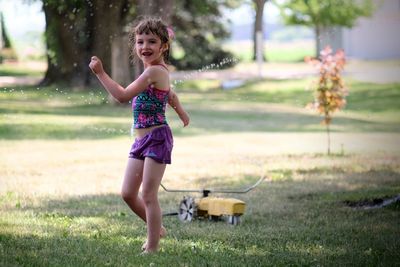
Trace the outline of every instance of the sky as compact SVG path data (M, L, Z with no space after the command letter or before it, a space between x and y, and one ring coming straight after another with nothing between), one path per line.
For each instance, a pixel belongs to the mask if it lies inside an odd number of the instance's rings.
M234 25L250 24L253 23L254 19L254 12L250 6L248 5L242 5L242 6L234 10L230 10L224 14L226 17L231 19ZM264 8L264 14L263 19L265 23L274 23L278 21L279 19L279 11L274 5L269 2L267 2Z
M44 32L45 26L45 19L44 14L42 11L42 6L41 1L35 1L30 4L27 4L26 1L20 0L0 0L0 10L2 11L5 21L7 31L11 36L11 38L17 38L21 36L30 31L39 31Z

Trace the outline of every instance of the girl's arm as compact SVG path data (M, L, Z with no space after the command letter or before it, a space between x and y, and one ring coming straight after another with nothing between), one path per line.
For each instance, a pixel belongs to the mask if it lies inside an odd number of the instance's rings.
M144 71L137 79L125 88L124 88L112 79L104 70L101 61L97 57L93 56L89 65L89 66L97 77L103 86L117 101L121 103L126 102L130 100L144 90L151 84L155 81L153 78L155 76L154 72L155 72L154 68L149 68Z
M175 111L176 112L183 123L184 127L188 125L190 120L189 116L185 110L183 108L176 93L171 89L170 90L168 99L168 103Z

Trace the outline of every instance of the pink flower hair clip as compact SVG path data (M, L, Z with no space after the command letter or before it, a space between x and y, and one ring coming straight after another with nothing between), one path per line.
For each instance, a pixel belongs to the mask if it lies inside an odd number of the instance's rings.
M173 30L169 25L167 28L169 39L172 40L175 38L175 34Z

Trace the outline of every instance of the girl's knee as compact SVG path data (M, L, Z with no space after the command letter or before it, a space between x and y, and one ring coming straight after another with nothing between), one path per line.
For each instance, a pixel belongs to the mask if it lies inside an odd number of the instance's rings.
M145 205L150 205L154 203L157 203L158 201L157 193L149 192L145 190L143 190L142 193L142 198Z
M135 200L136 197L134 193L126 190L122 190L121 192L121 196L124 201L126 202L130 202L134 200Z

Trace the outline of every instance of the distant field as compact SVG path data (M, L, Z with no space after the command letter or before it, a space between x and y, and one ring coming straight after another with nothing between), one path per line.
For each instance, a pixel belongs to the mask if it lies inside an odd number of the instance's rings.
M265 41L264 45L264 49L266 60L272 62L296 62L303 61L305 56L315 56L315 47L313 41L302 41L288 42L282 43L274 41ZM242 42L227 43L222 46L227 50L230 51L237 57L242 60L246 62L251 60L253 55L253 46L252 42L248 41L240 41Z
M0 76L41 76L45 73L46 67L46 62L42 61L30 61L28 62L25 61L21 62L5 62L2 64L0 64Z

